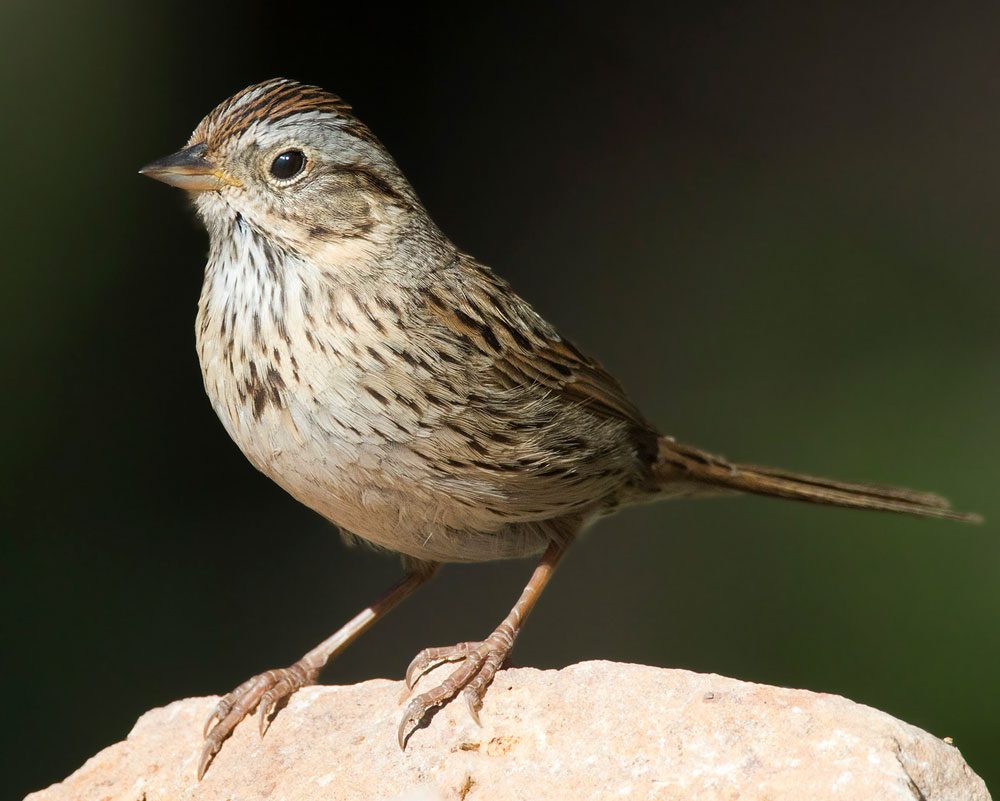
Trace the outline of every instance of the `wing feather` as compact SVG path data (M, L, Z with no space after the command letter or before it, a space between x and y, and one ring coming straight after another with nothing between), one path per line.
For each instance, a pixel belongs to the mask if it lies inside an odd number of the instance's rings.
M653 431L652 427L628 398L620 384L596 361L587 357L543 319L500 278L484 266L466 258L460 265L471 273L466 280L449 282L448 286L457 287L456 297L446 299L432 292L428 297L430 310L440 323L470 342L489 359L496 376L506 385L537 383L605 417L617 418L642 430Z

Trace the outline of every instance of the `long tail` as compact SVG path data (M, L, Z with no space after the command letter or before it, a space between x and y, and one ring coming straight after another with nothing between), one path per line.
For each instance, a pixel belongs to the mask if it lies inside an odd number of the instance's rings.
M981 515L951 511L949 500L937 495L904 488L844 482L755 465L735 464L695 448L678 443L667 437L659 439L658 459L654 467L654 473L666 492L675 487L710 487L821 504L852 508L877 510L976 523L982 522Z

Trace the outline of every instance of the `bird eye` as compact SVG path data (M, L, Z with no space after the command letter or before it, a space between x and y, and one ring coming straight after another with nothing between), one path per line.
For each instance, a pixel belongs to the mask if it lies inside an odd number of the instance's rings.
M280 180L287 180L292 178L299 174L304 168L306 161L305 155L302 151L293 149L281 153L275 157L270 166L270 172L272 176Z

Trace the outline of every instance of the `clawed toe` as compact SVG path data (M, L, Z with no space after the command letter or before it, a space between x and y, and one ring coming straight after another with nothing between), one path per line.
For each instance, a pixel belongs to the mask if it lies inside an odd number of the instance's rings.
M221 748L222 744L232 733L240 722L258 709L259 730L262 737L266 730L271 713L281 700L288 697L297 690L315 680L316 673L299 664L287 668L268 671L251 678L220 700L207 719L204 729L205 740L200 757L197 776L200 781L212 760Z
M474 721L480 725L479 711L482 705L485 692L509 652L512 643L492 637L482 642L468 642L444 648L430 648L420 652L411 663L406 674L406 685L411 689L419 678L433 668L445 662L464 660L462 664L437 686L413 698L407 706L397 732L399 747L404 750L409 738L431 710L445 704L461 691Z
M463 660L473 651L481 647L485 643L476 641L459 643L451 646L427 648L418 653L411 662L406 671L405 678L407 689L412 690L417 681L425 674L443 663Z
M267 729L273 713L277 708L278 704L289 697L298 689L305 685L313 683L313 679L300 668L294 666L284 671L279 671L279 677L275 684L265 691L260 700L257 708L259 733L262 737Z
M200 756L197 775L200 780L225 741L242 720L257 710L259 731L263 736L273 714L282 702L303 686L314 683L320 670L352 641L433 575L436 565L423 564L411 570L380 597L290 667L265 672L246 681L218 702L206 721L204 729L204 743Z
M215 722L216 721L222 722L228 715L240 698L241 698L249 691L252 686L266 674L262 674L259 676L255 676L244 682L235 689L219 700L219 701L207 719L203 728L203 737L207 737Z

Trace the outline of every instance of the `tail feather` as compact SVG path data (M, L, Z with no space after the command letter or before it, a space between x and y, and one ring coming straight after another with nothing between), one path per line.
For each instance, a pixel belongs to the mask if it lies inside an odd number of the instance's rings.
M980 515L952 511L948 500L936 494L896 487L839 481L762 466L731 463L724 459L664 437L660 439L658 458L654 471L662 484L667 488L672 484L693 484L841 507L876 510L976 523L983 521Z

